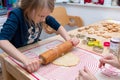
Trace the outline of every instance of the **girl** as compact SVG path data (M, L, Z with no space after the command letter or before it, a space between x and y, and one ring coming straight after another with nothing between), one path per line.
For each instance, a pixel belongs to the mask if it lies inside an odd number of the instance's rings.
M49 16L49 14L53 11L54 7L54 0L21 0L20 5L21 6L15 9L10 12L7 20L4 24L2 30L1 28L0 37L0 45L1 49L3 49L6 53L24 64L25 68L30 72L33 72L39 69L41 60L34 58L36 59L31 59L24 55L17 49L16 48L24 46L28 44L34 43L37 42L40 36L42 28L42 24L43 22L50 26L55 30L66 40L71 40L75 47L79 42L79 40L75 39L70 39L66 31L53 17Z

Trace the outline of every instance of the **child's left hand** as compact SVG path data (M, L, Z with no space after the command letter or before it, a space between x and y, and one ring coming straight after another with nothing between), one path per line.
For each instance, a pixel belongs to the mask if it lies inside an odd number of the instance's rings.
M78 78L77 76L75 80L97 80L95 76L87 69L89 68L84 67L84 69L79 71Z
M80 40L76 38L71 38L70 41L72 42L73 46L75 46L79 44Z

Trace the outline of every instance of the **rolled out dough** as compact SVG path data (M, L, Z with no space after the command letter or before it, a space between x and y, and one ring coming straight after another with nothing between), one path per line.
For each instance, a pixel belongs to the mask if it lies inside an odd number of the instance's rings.
M79 57L72 53L68 53L63 56L53 61L52 63L59 66L63 66L67 67L74 66L78 64L80 60Z

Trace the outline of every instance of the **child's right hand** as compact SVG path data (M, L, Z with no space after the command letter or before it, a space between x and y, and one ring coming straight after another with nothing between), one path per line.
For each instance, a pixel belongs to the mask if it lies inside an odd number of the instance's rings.
M103 67L105 63L109 64L115 67L120 69L120 63L117 57L112 54L108 54L110 55L105 56L99 60L100 62L99 68L100 67L101 69L102 65Z
M29 58L25 60L27 61L24 62L24 65L28 72L34 72L38 70L42 61L40 59L36 58L32 59Z

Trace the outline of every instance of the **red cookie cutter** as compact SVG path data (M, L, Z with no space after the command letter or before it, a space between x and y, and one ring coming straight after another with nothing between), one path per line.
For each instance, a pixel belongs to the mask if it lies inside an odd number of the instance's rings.
M107 47L111 46L110 45L110 42L104 42L104 46Z

